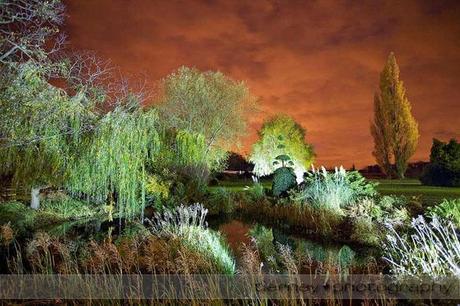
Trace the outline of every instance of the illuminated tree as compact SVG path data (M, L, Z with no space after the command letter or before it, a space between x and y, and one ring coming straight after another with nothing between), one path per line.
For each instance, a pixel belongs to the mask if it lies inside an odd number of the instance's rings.
M406 96L405 89L402 82L399 78L400 71L393 53L391 53L388 58L387 62L380 76L380 92L375 94L374 101L374 121L371 125L371 133L374 139L374 149L373 154L376 160L387 176L391 177L393 173L393 164L398 178L403 178L410 158L415 152L419 138L418 125L411 113L411 106Z
M226 159L226 152L237 143L238 137L245 132L247 115L254 105L254 100L250 95L247 86L242 82L236 82L219 72L202 72L193 68L182 67L164 79L162 83L163 91L158 108L161 120L167 128L186 131L190 133L201 134L204 138L206 149L206 156L213 168L219 168Z
M303 181L303 174L312 163L314 158L314 154L312 146L307 143L305 139L306 133L304 129L290 117L284 115L277 116L266 121L259 132L259 140L253 145L252 152L249 159L254 165L254 173L259 176L272 174L277 168L285 166L283 162L275 162L278 156L289 156L291 165L294 170L298 182Z
M69 178L66 182L66 186L70 191L88 197L93 201L114 206L115 210L122 216L132 218L143 214L147 176L146 168L152 163L158 147L158 134L156 129L157 117L155 110L147 109L127 104L118 106L113 110L103 115L98 121L91 134L79 148L77 156L71 166Z

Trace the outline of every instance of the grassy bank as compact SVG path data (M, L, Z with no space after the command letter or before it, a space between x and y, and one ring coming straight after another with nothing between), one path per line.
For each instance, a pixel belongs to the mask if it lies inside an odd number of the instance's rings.
M416 197L425 205L429 206L440 202L445 198L451 199L456 198L460 198L460 188L450 187L444 187L426 186L422 185L418 179L389 180L385 179L383 180L375 180L380 184L376 187L378 192L383 195L403 195L407 197ZM221 181L217 187L210 187L213 188L223 187L232 191L244 191L246 186L250 186L253 184L251 180L235 180L233 181ZM267 188L271 188L271 181L262 181L261 183Z

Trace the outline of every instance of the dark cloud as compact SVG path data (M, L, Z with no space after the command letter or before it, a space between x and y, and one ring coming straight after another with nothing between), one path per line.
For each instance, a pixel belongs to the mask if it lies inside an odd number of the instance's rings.
M318 163L330 166L337 164L362 166L373 162L369 123L372 117L373 97L378 85L379 74L390 51L395 51L414 114L420 125L421 141L413 160L427 159L433 136L444 139L459 137L460 123L460 5L458 1L285 1L278 0L230 1L221 0L210 1L93 0L89 1L68 1L68 27L71 43L76 48L96 50L102 55L109 58L125 72L145 72L153 83L183 64L205 70L219 70L236 79L245 80L254 94L261 98L261 113L250 120L250 134L244 139L242 151L248 153L263 119L277 113L289 113L307 129L307 139L314 144L318 156Z

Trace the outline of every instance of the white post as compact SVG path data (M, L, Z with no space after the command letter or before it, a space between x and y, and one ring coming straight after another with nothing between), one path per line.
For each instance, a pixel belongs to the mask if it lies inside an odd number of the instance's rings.
M40 193L40 188L34 187L31 190L31 202L30 206L31 208L36 210L37 209L40 207L40 197L39 199Z

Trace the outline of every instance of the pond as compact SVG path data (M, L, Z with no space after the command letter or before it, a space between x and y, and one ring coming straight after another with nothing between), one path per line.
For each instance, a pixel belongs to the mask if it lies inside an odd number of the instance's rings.
M376 262L380 256L378 251L374 249L355 246L351 246L327 241L315 241L291 234L287 234L281 230L273 227L268 227L256 222L252 222L235 219L216 221L210 223L211 228L220 232L226 239L230 248L235 256L237 265L241 264L241 260L243 255L243 245L256 244L261 258L268 261L277 259L283 250L302 257L311 259L312 264L312 268L319 263L323 264L327 263L338 266L342 268L347 268L353 266L364 266L370 262Z

